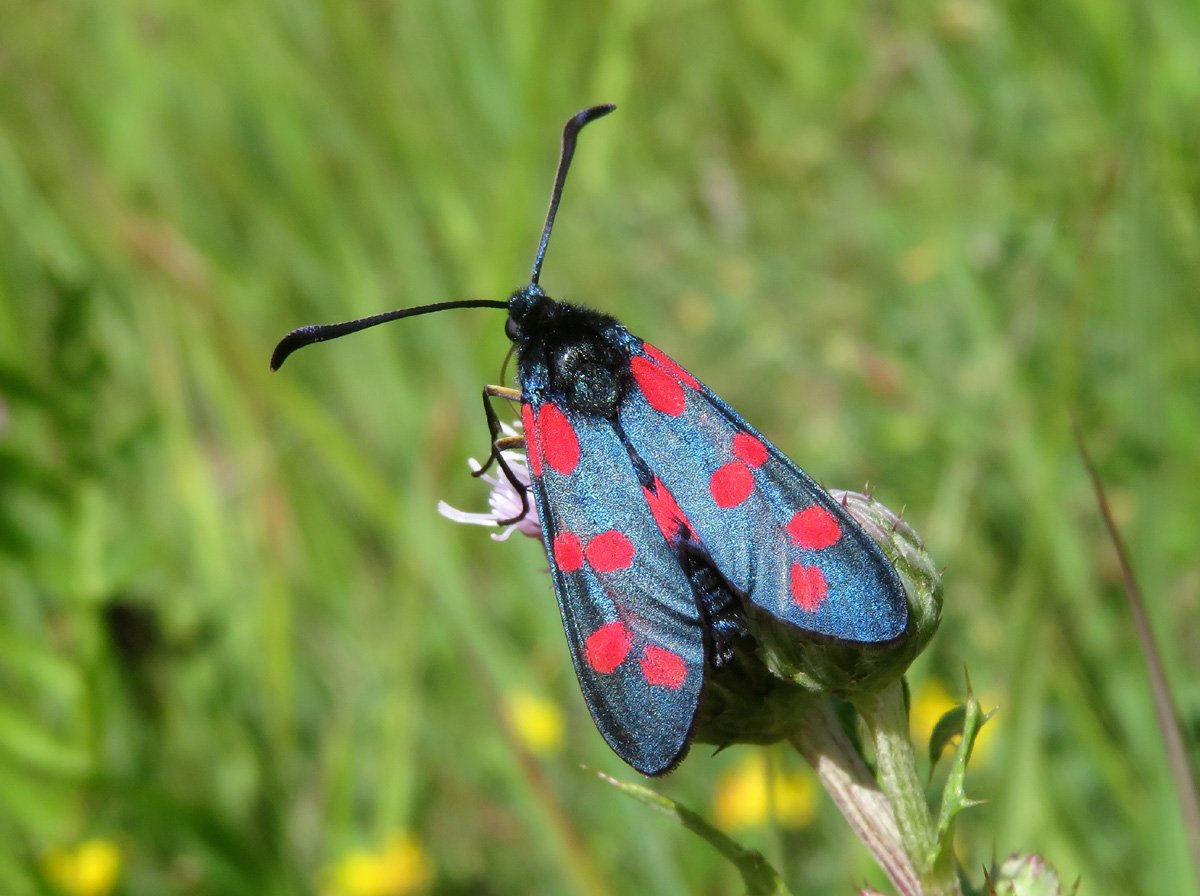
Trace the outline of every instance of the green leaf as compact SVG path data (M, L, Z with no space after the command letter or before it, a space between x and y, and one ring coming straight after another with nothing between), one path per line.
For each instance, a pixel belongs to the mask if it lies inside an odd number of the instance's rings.
M949 744L956 738L961 736L966 714L966 707L961 704L944 713L935 726L930 737L929 746L930 773Z
M677 802L641 785L623 782L603 773L595 772L598 778L646 805L674 818L686 828L701 837L734 865L740 873L748 896L790 896L790 892L779 875L758 851L747 849L705 821L700 815Z
M966 701L960 708L962 717L960 730L961 738L955 753L943 791L936 834L935 865L953 861L954 818L960 812L979 803L965 795L965 773L974 743L983 724L991 717L991 713L984 714L972 690L970 679L966 676ZM947 717L954 714L953 710L942 718L936 727L940 728Z

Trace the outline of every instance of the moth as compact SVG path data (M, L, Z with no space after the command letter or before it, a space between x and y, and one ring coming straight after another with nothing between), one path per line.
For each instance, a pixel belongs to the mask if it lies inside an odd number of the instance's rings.
M584 698L600 733L621 758L644 775L660 775L679 764L689 747L707 681L741 651L755 649L746 614L760 611L810 637L881 646L902 637L909 622L901 580L879 547L828 493L694 375L606 314L548 296L538 279L580 130L616 107L604 104L583 110L567 121L547 214L529 282L504 301L465 300L402 309L347 323L304 327L286 336L274 350L272 370L300 347L402 318L457 308L494 307L507 311L505 331L516 350L518 389L489 384L482 392L492 442L489 458L522 494L522 513L507 524L528 514L532 495L571 656ZM520 403L524 437L503 436L493 399ZM501 452L525 444L531 478L528 488L515 476Z

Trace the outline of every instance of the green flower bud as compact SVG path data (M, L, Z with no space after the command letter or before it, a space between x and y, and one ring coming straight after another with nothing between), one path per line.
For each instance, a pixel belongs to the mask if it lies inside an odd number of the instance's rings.
M990 892L998 896L1063 896L1064 890L1057 872L1040 856L1015 853L1004 860L989 872Z

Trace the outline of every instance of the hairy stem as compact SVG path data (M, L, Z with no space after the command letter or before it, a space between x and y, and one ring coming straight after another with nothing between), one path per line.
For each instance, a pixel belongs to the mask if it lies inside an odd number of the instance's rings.
M878 783L894 811L905 851L921 882L920 892L926 896L958 896L961 892L952 861L937 862L938 843L922 783L917 771L915 752L909 736L907 713L905 709L902 682L897 680L877 692L856 697L854 704L863 718L874 747Z
M859 753L845 732L831 704L825 700L818 700L805 714L797 731L790 740L815 770L821 782L851 827L902 896L923 896L920 878L907 852L900 828L887 798L876 783Z

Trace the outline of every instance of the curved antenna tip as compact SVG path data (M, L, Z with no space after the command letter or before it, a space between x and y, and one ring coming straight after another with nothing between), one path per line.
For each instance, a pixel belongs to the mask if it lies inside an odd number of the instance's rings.
M610 113L617 108L615 104L603 104L586 108L577 113L568 120L563 128L561 151L542 234L536 251L531 276L531 285L538 285L542 265L568 170L573 157L579 132L585 126L594 120Z
M606 115L616 110L617 105L609 103L607 104L602 104L586 108L575 115L572 120L579 127Z
M273 372L278 370L292 353L299 348L311 343L307 335L315 328L310 326L300 328L289 333L278 343L273 352L270 361L270 368Z

